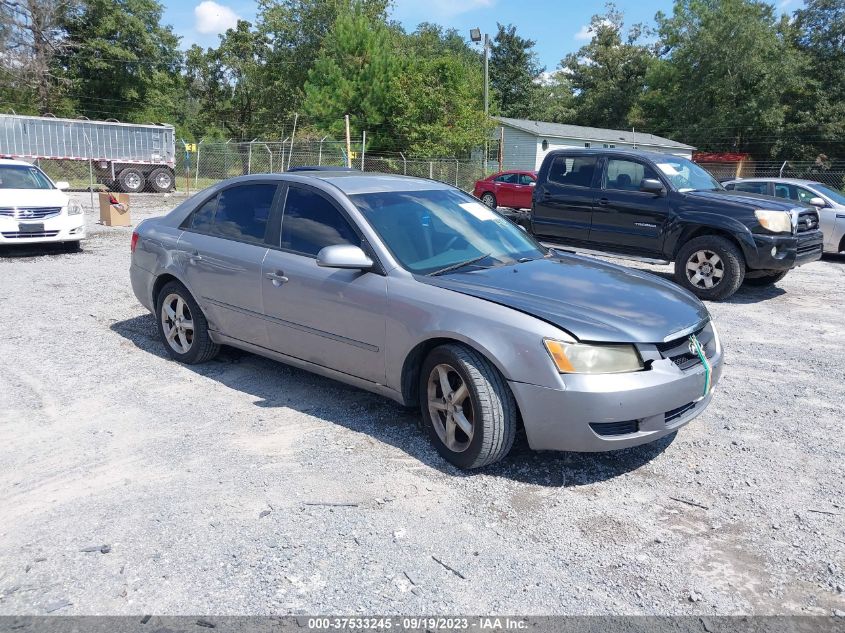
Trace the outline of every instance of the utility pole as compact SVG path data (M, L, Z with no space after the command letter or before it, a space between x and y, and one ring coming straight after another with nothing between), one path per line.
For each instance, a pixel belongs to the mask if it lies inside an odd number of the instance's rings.
M490 40L488 33L482 34L479 28L470 29L470 37L472 42L477 43L483 42L484 74L484 105L485 123L489 116L489 62ZM489 139L485 137L483 165L483 171L486 173L489 154Z
M348 113L345 117L346 146L347 168L352 168L351 149L350 126L350 121Z

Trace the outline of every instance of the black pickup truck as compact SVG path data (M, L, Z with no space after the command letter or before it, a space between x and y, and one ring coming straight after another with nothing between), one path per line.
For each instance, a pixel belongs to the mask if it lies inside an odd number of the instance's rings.
M742 284L767 285L781 280L790 269L821 258L823 241L817 210L776 198L725 190L707 171L687 159L673 155L634 151L586 149L555 150L546 156L538 174L530 217L520 222L543 243L674 263L676 281L702 299L719 300L731 296Z

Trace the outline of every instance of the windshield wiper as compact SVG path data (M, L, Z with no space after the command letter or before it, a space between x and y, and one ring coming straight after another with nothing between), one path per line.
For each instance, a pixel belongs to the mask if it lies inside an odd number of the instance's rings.
M436 276L450 272L473 264L491 256L491 253L487 253L468 260L454 264L444 268L429 273L429 276Z

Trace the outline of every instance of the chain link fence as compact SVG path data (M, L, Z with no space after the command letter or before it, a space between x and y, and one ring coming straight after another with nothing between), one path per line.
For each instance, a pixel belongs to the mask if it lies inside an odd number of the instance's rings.
M196 144L196 152L177 154L176 185L178 191L197 191L226 178L261 173L281 173L293 167L318 166L331 166L344 167L348 164L345 142L323 140L297 143L285 142L216 143L204 142ZM409 175L441 181L468 191L473 189L475 181L486 176L480 156L477 160L447 158L420 159L409 158L402 153L378 154L367 153L360 142L352 145L348 160L353 168L365 171Z
M845 161L818 160L814 161L756 161L750 159L740 161L702 162L698 163L720 181L742 178L785 178L804 179L819 182L837 190L845 190Z

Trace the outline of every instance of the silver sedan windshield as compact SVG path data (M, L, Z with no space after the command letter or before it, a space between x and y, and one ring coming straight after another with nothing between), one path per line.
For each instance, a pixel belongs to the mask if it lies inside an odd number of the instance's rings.
M412 273L429 274L468 266L487 267L543 257L546 251L532 238L504 217L469 196L454 190L439 189L418 191L399 191L359 194L350 196L400 264Z

